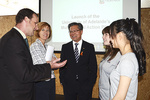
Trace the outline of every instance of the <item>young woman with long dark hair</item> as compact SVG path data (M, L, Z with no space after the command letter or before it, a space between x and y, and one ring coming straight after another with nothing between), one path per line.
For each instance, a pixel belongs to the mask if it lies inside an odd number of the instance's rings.
M136 100L137 96L138 86L138 75L143 75L146 71L146 57L144 49L142 45L143 35L141 30L138 24L135 20L136 19L132 19L126 18L128 19L122 19L112 22L110 26L111 40L114 49L115 48L119 48L122 55L119 62L117 66L112 72L110 75L111 89L111 99L114 100Z

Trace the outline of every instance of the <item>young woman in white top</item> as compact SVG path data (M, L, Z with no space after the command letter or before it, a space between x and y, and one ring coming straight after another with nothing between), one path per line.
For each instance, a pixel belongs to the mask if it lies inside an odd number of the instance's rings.
M122 55L119 62L117 66L112 72L110 75L111 89L111 99L114 100L136 100L137 96L138 86L138 75L143 75L146 71L146 57L145 52L142 45L143 35L139 26L135 19L130 19L126 18L128 19L122 19L112 22L110 26L111 39L113 47L114 48L119 48Z
M102 31L103 37L103 44L105 47L106 52L104 56L102 61L101 62L99 66L99 71L100 75L99 82L99 96L100 100L109 100L110 98L110 83L109 78L110 80L110 74L113 69L117 66L117 62L118 63L121 56L120 51L119 53L119 49L116 49L112 48L111 44L110 43L110 37L109 26L105 27Z

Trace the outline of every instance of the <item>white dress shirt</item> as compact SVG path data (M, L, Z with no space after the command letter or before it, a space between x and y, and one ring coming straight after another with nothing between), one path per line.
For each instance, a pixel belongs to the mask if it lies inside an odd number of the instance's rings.
M79 56L80 54L81 48L83 40L82 39L78 42L73 41L73 48L75 51L75 43L78 43L77 47L79 52Z

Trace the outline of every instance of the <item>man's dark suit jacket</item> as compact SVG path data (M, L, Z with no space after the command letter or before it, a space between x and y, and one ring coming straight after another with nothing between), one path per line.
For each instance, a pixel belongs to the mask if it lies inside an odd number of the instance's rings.
M63 45L62 47L61 56L61 60L67 60L67 64L62 68L59 70L60 74L60 81L66 88L70 88L70 89L74 88L75 82L76 81L78 81L83 89L91 90L93 87L93 86L95 83L97 75L97 63L96 59L95 52L93 44L91 44L87 42L83 41L81 48L80 56L79 61L77 64L75 60L73 45L73 43L72 41L68 43Z
M45 78L49 78L50 76L51 69L50 64L37 65L33 65L33 64L29 49L26 44L23 38L19 32L15 29L13 28L1 38L0 45L0 100L34 100L34 82L38 81Z

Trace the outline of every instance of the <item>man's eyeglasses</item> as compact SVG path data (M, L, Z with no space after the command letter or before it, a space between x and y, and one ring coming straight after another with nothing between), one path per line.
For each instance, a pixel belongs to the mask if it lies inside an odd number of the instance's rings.
M75 33L81 30L75 30L73 31L68 31L71 33Z

